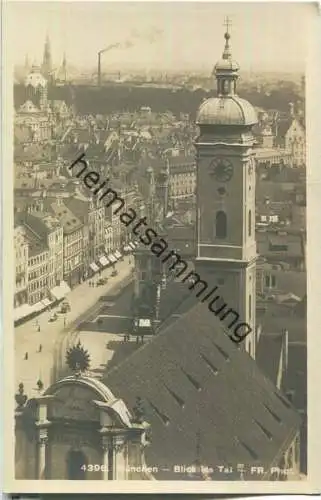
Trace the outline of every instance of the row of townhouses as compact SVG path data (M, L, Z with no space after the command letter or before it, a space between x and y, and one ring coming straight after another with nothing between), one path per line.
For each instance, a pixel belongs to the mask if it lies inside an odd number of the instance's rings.
M134 247L130 233L125 233L118 215L112 213L112 209L97 199L86 197L80 193L63 199L46 196L31 199L30 203L25 203L15 214L14 243L16 276L14 297L15 317L16 321L48 306L50 302L61 299L72 288L83 281L90 278L108 266L114 265L124 252L129 252ZM138 201L131 190L119 192L127 205L142 211L142 206L134 205Z

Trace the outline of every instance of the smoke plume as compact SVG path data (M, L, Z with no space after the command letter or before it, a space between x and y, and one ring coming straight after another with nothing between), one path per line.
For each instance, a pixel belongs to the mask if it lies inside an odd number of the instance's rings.
M127 41L114 43L99 51L100 55L114 49L127 49L132 47L136 44L134 40L146 41L150 43L154 43L160 36L164 31L158 28L152 27L145 33L140 33L135 30L132 31L131 36Z

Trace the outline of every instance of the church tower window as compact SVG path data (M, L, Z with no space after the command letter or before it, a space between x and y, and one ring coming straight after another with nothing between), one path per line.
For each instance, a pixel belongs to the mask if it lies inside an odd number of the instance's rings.
M218 211L216 215L216 238L221 239L225 239L227 235L227 219L226 215L224 211Z
M251 210L249 210L248 215L248 236L250 237L252 234L252 214Z

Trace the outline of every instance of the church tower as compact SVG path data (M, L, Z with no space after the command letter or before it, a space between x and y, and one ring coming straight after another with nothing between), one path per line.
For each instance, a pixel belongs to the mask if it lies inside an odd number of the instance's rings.
M44 49L43 61L41 71L45 78L49 79L51 78L52 68L52 62L51 49L50 42L48 34L46 37Z
M255 167L253 155L254 138L252 132L253 125L257 123L256 113L250 103L238 97L236 93L239 66L232 58L230 44L229 21L226 20L225 46L221 60L216 64L213 72L217 82L217 97L210 98L203 102L199 108L196 121L199 128L199 135L195 143L197 154L197 243L196 266L201 277L218 287L218 292L229 308L233 308L238 314L241 321L248 324L252 330L242 343L251 356L255 358L256 258L255 222Z

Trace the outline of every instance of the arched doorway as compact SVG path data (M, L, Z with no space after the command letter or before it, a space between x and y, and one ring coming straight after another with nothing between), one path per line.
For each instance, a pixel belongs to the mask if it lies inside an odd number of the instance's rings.
M72 480L86 480L86 470L88 462L85 454L80 450L71 449L67 455L67 479Z

